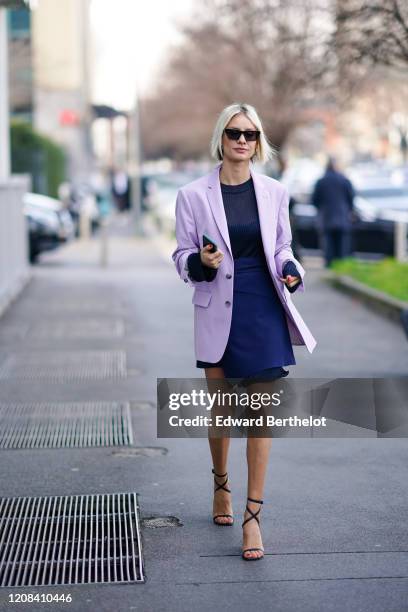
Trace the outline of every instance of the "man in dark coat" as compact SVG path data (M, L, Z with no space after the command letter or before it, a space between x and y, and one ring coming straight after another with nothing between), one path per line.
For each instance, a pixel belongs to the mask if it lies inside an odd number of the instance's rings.
M350 180L337 170L334 158L329 158L325 174L316 182L311 201L318 208L320 224L323 236L325 261L326 267L329 267L333 259L340 259L349 255L351 251L351 227L355 192Z

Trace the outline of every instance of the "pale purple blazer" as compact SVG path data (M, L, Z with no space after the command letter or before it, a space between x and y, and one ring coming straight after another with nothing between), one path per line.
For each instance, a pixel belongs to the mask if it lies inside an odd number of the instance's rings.
M218 164L210 173L187 184L178 191L176 203L176 234L177 246L171 256L181 279L193 287L195 355L198 360L214 363L220 360L226 347L230 331L233 301L234 262L232 254L226 217L223 204L219 175L221 164ZM298 291L304 291L304 269L294 257L291 247L292 238L288 212L289 196L286 187L276 180L254 171L250 163L250 170L254 185L258 207L263 245L269 271L285 311L292 345L305 345L311 354L316 345L316 341L294 305L290 293L278 277L282 275L282 269L285 262L290 260L294 262L302 278ZM224 255L215 279L210 282L195 282L188 276L187 259L190 254L198 252L203 246L203 232L211 237Z

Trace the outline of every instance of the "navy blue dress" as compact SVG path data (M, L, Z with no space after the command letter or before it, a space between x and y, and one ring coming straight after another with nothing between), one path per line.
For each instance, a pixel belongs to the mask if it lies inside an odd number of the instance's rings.
M256 197L252 177L247 181L238 185L221 185L222 196L226 215L234 264L233 304L231 327L227 344L223 355L219 362L211 363L200 361L195 362L198 368L222 367L226 378L239 379L243 384L280 378L289 374L282 366L296 364L284 310L268 269L262 241ZM188 264L190 276L195 280L214 280L217 270L202 265L199 253L189 255ZM299 274L291 261L285 274Z

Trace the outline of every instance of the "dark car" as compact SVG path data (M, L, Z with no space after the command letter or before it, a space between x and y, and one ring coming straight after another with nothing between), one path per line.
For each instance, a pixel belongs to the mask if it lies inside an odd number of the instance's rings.
M39 194L27 193L23 195L24 213L27 220L29 236L29 253L30 261L34 262L39 254L44 251L52 250L64 243L73 239L75 235L75 228L70 214L59 201Z
M352 250L356 252L394 255L394 218L377 217L370 203L357 195L355 199L355 208L352 223ZM295 201L291 209L293 229L295 228L297 240L302 248L314 250L320 248L321 240L319 234L318 214L316 208L311 204L300 204Z
M354 252L388 255L394 255L394 241L395 221L401 220L408 221L408 187L401 182L392 170L370 166L371 171L360 167L356 171L351 170L346 173L352 180L356 193L352 226L352 248ZM291 211L292 225L295 230L298 243L305 249L319 249L321 242L319 235L318 213L310 201L314 183L303 181L299 189L299 181L294 183L291 191L292 199Z
M27 220L29 243L29 260L33 263L41 252L51 250L57 248L61 243L59 235L59 223L55 213L46 212L38 210L31 210L24 213Z

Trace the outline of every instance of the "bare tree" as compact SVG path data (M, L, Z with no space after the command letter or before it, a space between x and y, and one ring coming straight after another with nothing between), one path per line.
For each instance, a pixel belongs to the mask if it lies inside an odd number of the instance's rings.
M336 33L335 42L344 65L382 65L406 69L408 64L408 2L404 0L337 0L336 11Z
M207 154L210 135L216 117L224 105L237 101L245 101L255 105L263 118L269 139L279 150L293 129L306 120L307 111L320 105L335 104L334 87L337 78L335 56L328 51L328 41L332 39L333 19L326 0L204 0L198 7L193 21L183 28L184 43L172 52L162 72L156 94L144 102L142 109L142 129L145 152L152 155L167 154L182 158Z
M392 99L394 93L398 99L402 87L407 85L408 47L408 4L406 0L336 0L335 11L336 27L333 38L333 47L338 63L339 80L343 85L343 92L350 95L350 100L357 91L364 97L369 88L375 109L382 109L383 114L380 128L383 132L387 131L391 115L400 115L402 120L393 127L399 132L401 154L405 161L407 157L408 141L408 117L402 112L397 113L396 103ZM386 88L385 101L381 93L382 87Z

